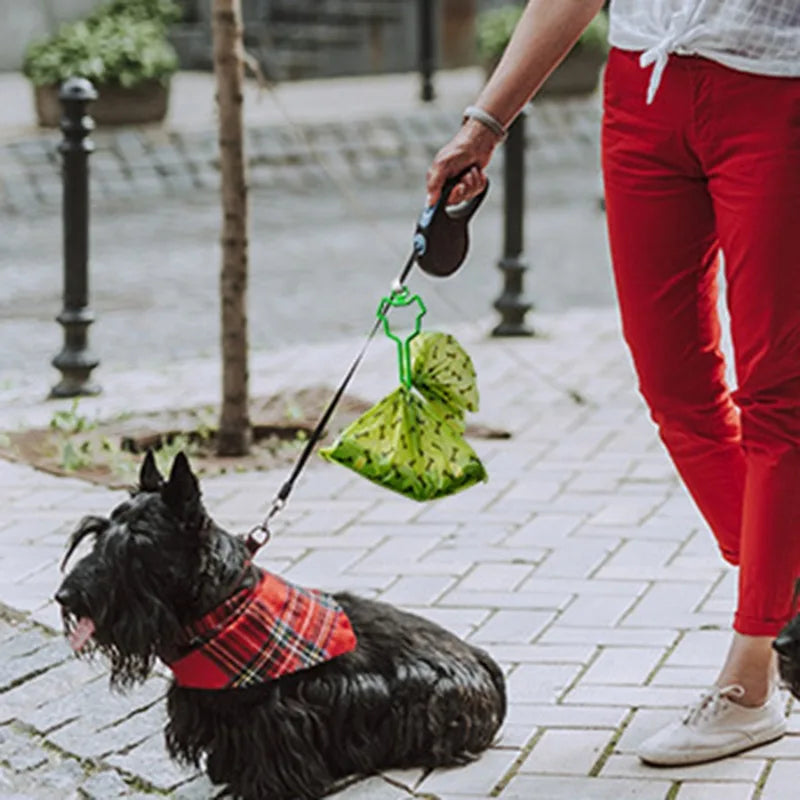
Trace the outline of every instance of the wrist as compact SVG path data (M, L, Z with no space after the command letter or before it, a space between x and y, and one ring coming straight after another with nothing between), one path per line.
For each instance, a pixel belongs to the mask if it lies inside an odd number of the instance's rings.
M490 132L493 136L496 142L503 141L507 135L506 127L492 114L479 106L471 105L463 111L463 124L472 126L477 125Z

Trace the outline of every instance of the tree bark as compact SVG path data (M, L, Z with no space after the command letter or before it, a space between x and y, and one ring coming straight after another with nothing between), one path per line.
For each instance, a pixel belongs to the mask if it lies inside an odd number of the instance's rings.
M243 83L244 69L241 0L213 0L213 27L214 59L219 117L219 140L223 220L221 237L222 259L220 278L222 373L222 400L217 449L219 455L236 456L249 452L252 436L249 414L248 331L247 306L248 258L248 189L244 148L243 103Z

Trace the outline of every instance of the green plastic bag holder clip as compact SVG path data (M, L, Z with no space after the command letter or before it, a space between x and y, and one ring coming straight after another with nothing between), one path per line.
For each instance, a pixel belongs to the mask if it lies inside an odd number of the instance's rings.
M398 356L399 381L409 390L412 386L412 375L410 345L412 340L421 333L421 322L427 311L426 306L418 294L412 295L407 287L403 286L401 289L382 299L379 305L376 315L382 323L385 334L396 343ZM415 323L413 331L403 339L392 332L387 314L390 307L396 308L411 306L414 302L419 306L419 312L415 318Z
M427 309L421 298L404 287L398 287L381 300L377 312L377 324L396 345L400 385L340 432L331 446L320 450L320 455L327 460L341 464L376 484L418 501L425 501L454 494L487 478L486 471L478 456L464 438L466 411L477 411L478 397L475 369L469 356L452 336L443 333L423 331L421 323ZM417 313L410 333L402 337L392 331L387 318L391 309L416 306Z

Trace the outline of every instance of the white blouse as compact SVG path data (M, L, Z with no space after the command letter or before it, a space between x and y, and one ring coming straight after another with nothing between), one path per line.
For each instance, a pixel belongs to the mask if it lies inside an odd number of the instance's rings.
M777 76L800 76L800 0L611 0L609 41L612 45L625 50L643 51L639 62L643 68L653 65L646 101L652 102L671 53L706 57L729 67L747 72Z

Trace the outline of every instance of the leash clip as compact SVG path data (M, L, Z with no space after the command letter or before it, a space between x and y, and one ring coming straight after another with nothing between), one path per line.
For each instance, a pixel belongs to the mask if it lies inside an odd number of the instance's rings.
M285 503L284 499L277 497L273 501L269 510L266 516L262 522L255 526L248 532L245 543L251 555L253 555L270 541L272 535L269 525L270 520L283 509Z

